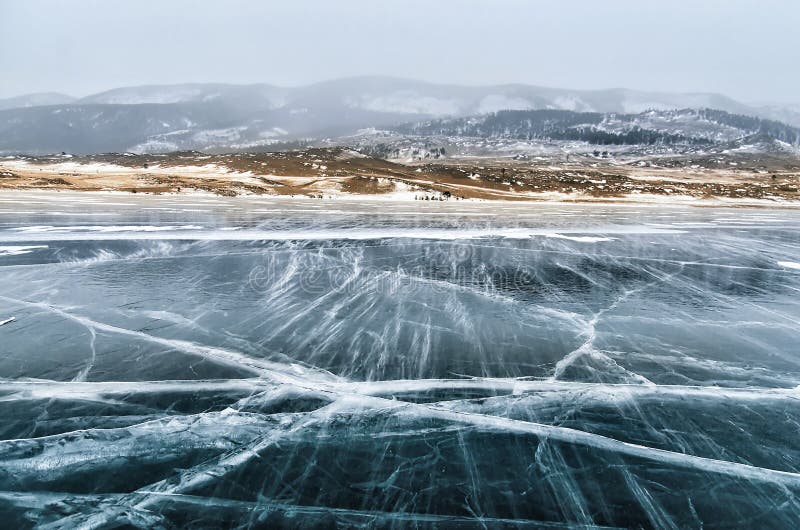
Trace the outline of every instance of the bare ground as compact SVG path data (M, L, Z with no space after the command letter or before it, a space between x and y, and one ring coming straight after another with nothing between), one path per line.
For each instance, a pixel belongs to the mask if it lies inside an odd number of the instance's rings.
M686 157L606 159L584 156L527 159L493 158L464 158L412 164L403 164L367 157L348 149L332 148L275 153L246 153L211 155L193 152L158 155L107 154L78 157L17 157L0 159L0 189L47 189L85 191L121 191L135 193L176 193L202 191L228 196L243 195L283 195L325 197L353 194L362 195L400 194L405 198L433 199L558 200L582 201L613 200L635 200L642 196L670 196L706 199L723 198L727 199L800 200L800 160L792 154L765 155L744 153L725 158L690 159Z

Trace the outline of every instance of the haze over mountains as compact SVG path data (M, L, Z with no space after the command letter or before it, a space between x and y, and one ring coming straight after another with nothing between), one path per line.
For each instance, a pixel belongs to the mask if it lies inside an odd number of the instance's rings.
M385 77L364 77L337 80L290 88L269 85L187 84L119 88L77 99L55 93L35 94L0 100L0 152L40 154L65 151L75 153L112 152L159 152L191 149L204 150L235 150L261 148L302 140L341 137L368 128L389 129L401 132L420 132L417 124L432 120L483 116L500 111L542 109L568 111L568 123L590 115L589 127L603 126L605 132L616 134L618 129L605 127L616 119L613 115L623 115L622 121L657 131L668 131L672 142L699 138L712 141L729 141L767 129L773 131L783 127L767 122L749 122L696 111L675 114L675 109L714 109L727 113L780 121L796 127L800 125L800 113L790 108L749 106L719 94L705 93L684 94L647 92L623 89L595 90L570 90L521 85L468 86L445 85ZM773 138L783 141L794 139L796 129L789 127ZM559 139L588 140L571 133ZM676 132L674 123L677 118L686 126ZM526 137L524 131L515 130L516 137ZM442 130L450 135L459 131ZM542 127L529 125L533 131Z

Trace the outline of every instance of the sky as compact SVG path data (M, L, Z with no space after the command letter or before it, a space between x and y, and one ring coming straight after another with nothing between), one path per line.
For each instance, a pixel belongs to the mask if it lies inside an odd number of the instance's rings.
M82 96L120 86L193 82L264 83L293 86L348 76L387 75L437 82L476 85L515 83L578 89L624 88L677 92L719 92L746 102L800 102L800 3L796 0L331 0L0 0L0 97L50 91Z

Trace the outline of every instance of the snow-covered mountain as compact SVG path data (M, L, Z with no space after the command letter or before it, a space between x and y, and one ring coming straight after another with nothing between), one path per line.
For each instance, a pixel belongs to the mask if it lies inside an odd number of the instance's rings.
M80 99L77 103L123 104L221 102L234 103L244 101L250 108L315 107L336 107L388 113L415 114L434 117L471 115L501 110L554 109L577 111L636 113L651 109L661 110L687 108L716 108L736 113L758 113L758 109L745 105L725 96L711 93L682 93L648 92L623 89L593 90L574 90L515 84L487 86L469 86L438 84L388 77L356 77L317 83L307 86L287 88L264 84L246 85L199 84L163 85L118 88ZM777 112L778 108L772 107L766 111Z
M753 108L719 94L680 94L645 92L622 89L596 90L572 90L520 85L472 86L447 85L384 77L362 77L329 81L300 87L280 87L269 85L190 84L118 88L76 100L60 95L33 95L0 102L0 152L21 152L38 153L66 151L81 153L103 151L163 151L187 149L245 149L308 138L336 137L369 127L387 127L439 118L481 115L502 110L550 109L607 114L638 114L649 109L657 110L711 108L737 114L775 118L782 114L778 107ZM800 124L800 115L787 109L785 121Z
M582 112L548 109L534 110L508 110L468 117L437 119L395 126L395 132L409 136L422 136L492 138L527 140L555 140L580 141L601 145L672 144L693 145L706 145L730 142L752 137L794 145L800 145L800 129L780 122L713 109L651 110L635 114Z
M150 104L201 103L223 102L240 105L245 105L255 110L278 108L285 106L287 101L288 89L263 84L251 85L205 84L180 84L178 85L153 85L118 88L81 98L77 103L82 104L112 104L127 105Z

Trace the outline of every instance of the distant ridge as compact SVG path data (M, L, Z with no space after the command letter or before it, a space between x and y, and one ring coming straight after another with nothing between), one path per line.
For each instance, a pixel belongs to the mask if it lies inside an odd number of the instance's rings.
M265 84L238 85L215 83L195 83L117 88L77 99L61 94L36 94L0 100L0 153L45 153L67 151L78 153L117 151L157 152L187 149L238 150L315 138L333 138L367 128L390 128L403 124L435 119L477 116L508 110L548 110L635 115L651 109L664 112L680 109L713 109L735 114L782 121L800 127L800 113L793 110L773 107L751 107L720 94L648 92L625 89L575 90L516 84L481 86L446 85L388 77L355 77L328 81L297 87L282 87Z
M51 92L44 93L35 93L8 98L0 99L0 110L31 107L38 106L67 104L75 102L76 98L64 94Z

